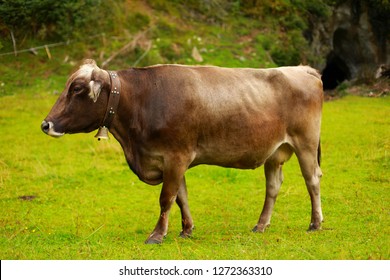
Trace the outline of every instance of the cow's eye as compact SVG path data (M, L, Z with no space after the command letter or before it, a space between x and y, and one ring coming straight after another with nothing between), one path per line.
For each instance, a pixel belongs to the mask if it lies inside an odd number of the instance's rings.
M76 86L73 88L73 92L74 94L78 94L82 92L83 88L80 86Z

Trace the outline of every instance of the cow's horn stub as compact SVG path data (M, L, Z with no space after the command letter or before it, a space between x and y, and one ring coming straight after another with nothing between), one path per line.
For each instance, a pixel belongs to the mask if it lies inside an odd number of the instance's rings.
M95 60L91 59L86 59L83 61L83 65L88 64L96 66L98 65L96 63Z

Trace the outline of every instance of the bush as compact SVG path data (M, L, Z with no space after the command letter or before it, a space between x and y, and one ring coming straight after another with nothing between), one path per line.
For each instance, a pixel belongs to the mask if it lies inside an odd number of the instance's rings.
M0 30L8 29L13 31L16 37L38 37L38 39L57 38L65 38L80 35L75 31L97 20L98 9L102 4L102 0L69 0L65 1L49 0L0 0Z

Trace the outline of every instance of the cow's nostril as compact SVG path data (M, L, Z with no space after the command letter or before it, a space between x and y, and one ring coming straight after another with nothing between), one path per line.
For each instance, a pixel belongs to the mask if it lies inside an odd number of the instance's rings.
M41 124L41 130L48 135L52 136L53 137L60 137L64 135L64 133L56 131L55 131L53 122L50 121L48 122L44 120Z
M45 121L43 121L41 125L41 129L43 132L47 134L50 128L50 123Z

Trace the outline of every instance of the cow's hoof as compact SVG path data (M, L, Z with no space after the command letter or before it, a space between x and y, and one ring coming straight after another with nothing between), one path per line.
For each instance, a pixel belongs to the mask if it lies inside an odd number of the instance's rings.
M264 233L266 229L267 228L271 225L269 224L257 224L252 230L252 232L255 232Z
M309 225L308 232L311 232L316 231L321 229L321 224L319 223L312 223Z
M189 232L187 232L181 231L179 236L182 238L190 238L192 235L192 230Z
M187 228L189 229L183 229L185 230L181 231L179 236L182 238L190 238L192 235L193 230L195 227L193 226L191 227Z
M147 239L145 242L145 244L162 244L162 240L156 239Z
M146 239L145 244L162 244L163 240L165 236L157 234L151 234L147 240Z

